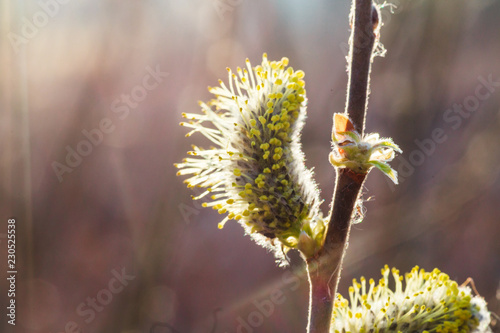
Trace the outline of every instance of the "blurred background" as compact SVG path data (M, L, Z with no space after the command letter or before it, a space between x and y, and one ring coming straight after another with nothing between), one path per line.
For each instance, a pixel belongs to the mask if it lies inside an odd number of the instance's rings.
M333 112L343 112L345 99L349 1L151 0L94 0L82 1L44 0L36 1L1 1L0 94L0 247L0 271L7 272L6 248L7 218L15 218L17 242L16 327L7 324L3 312L0 332L89 332L305 332L308 290L302 262L296 253L291 255L291 268L277 268L271 255L251 242L237 223L228 223L222 231L216 228L221 216L189 199L192 194L175 174L173 163L183 160L192 143L207 147L209 143L200 135L185 139L186 129L179 126L182 112L199 112L197 101L211 99L206 86L215 86L219 78L227 80L226 67L244 66L246 56L257 66L266 51L271 59L289 58L291 67L304 70L309 101L308 117L301 139L309 167L314 167L327 214L333 190L335 172L328 162ZM500 312L500 48L500 0L393 0L394 6L383 7L381 41L388 50L386 57L374 59L367 131L393 137L405 152L392 163L400 174L400 185L395 187L379 172L371 173L366 184L366 219L353 227L339 291L345 295L353 277L379 277L382 265L394 266L405 272L418 265L428 270L438 267L462 284L470 276L492 311ZM0 309L7 307L7 279L1 278Z

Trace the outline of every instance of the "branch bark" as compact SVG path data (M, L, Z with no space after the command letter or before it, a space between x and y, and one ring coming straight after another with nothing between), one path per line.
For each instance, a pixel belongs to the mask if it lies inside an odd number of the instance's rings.
M351 10L354 15L354 27L351 33L350 41L349 70L349 76L346 108L346 112L353 123L358 133L363 134L365 121L366 108L368 101L371 65L375 40L375 35L374 30L379 22L378 12L374 6L371 0L353 0L353 7Z
M329 222L324 246L317 256L308 260L307 264L310 286L311 284L308 333L325 333L329 332L331 321L333 306L340 276L343 258L348 245L352 213L367 174L357 174L347 168L337 170L336 182ZM369 77L375 40L374 28L378 23L378 14L371 0L353 0L351 14L354 20L350 39L349 74L346 113L359 133L363 135L366 109L369 92Z

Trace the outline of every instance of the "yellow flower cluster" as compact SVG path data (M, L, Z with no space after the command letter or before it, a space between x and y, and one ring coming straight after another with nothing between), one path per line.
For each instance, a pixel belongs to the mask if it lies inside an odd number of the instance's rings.
M355 278L353 284L349 289L350 302L339 295L335 303L331 329L332 333L396 332L415 333L429 333L433 332L442 333L482 333L491 332L489 327L490 316L483 298L471 295L471 288L459 285L446 274L434 269L431 273L417 267L402 277L397 269L386 266L382 269L382 277L377 286L372 278L368 283L363 276L358 283ZM391 271L395 282L394 290L389 288L389 275ZM403 289L403 279L407 283Z
M220 87L208 88L216 97L208 103L200 103L203 114L182 114L188 121L180 124L193 130L187 136L199 131L217 146L207 150L194 146L191 157L176 165L180 169L178 175L192 175L186 182L189 187L201 187L207 190L195 199L210 195L212 201L202 203L206 207L210 207L227 216L218 224L221 229L228 220L237 220L258 243L275 249L278 256L289 249L299 247L299 237L305 233L302 238L319 246L306 245L308 249L319 247L323 240L324 228L323 220L318 207L320 201L318 191L310 170L306 169L299 139L306 112L306 95L303 71L295 71L288 65L289 59L283 58L279 61L269 61L264 53L262 64L253 68L247 58L247 69L238 68L235 74L229 69L229 88L220 80Z

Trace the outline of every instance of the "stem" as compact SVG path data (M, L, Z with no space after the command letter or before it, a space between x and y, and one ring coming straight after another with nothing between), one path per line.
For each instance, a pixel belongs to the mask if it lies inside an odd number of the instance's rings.
M347 248L353 210L367 174L357 174L349 169L337 169L336 183L328 227L323 248L316 257L307 260L309 280L311 286L308 331L310 333L329 333L334 300L340 278L343 258ZM375 41L374 28L378 22L378 13L372 7L372 0L353 0L351 11L354 16L354 24L350 39L349 75L346 112L358 133L363 134L366 109L369 90L369 76L371 67L373 47Z
M347 247L353 209L364 181L366 175L357 174L346 168L338 170L336 182L336 186L333 198L334 202L324 246L318 257L310 259L307 263L310 283L311 287L310 298L309 321L308 331L311 333L320 333L329 332L331 320L334 299L339 281L343 258Z
M374 27L379 24L378 11L374 8L371 0L353 0L353 7L351 10L354 14L354 27L350 38L349 75L346 111L358 133L363 134L367 102L368 102L370 74L373 50L375 40Z

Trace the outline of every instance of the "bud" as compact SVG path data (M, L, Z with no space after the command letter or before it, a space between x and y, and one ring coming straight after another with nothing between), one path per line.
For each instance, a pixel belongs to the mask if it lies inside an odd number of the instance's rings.
M372 27L374 32L377 33L378 33L377 29L379 28L380 19L379 8L377 5L373 4L372 5Z
M349 118L343 114L336 113L334 116L334 125L332 137L333 145L333 150L329 157L332 165L339 168L349 168L354 172L360 174L366 174L372 167L376 167L390 178L394 183L398 183L397 176L397 172L391 168L387 162L392 161L395 155L395 151L400 153L403 151L389 138L380 138L378 134L374 133L362 136L355 130L353 125Z
M264 53L262 65L252 68L247 58L246 69L237 68L237 74L228 69L229 88L220 80L220 87L208 89L216 98L207 103L200 103L203 114L182 114L188 121L180 124L193 130L187 136L199 131L216 146L208 150L193 146L193 151L188 153L191 157L176 165L180 169L178 175L193 175L185 181L189 187L199 187L207 189L196 200L209 195L212 201L203 203L204 207L210 207L227 216L218 224L221 229L228 220L236 220L243 226L248 234L261 245L274 249L277 257L284 260L283 253L298 246L300 236L302 232L318 243L318 249L323 241L324 229L323 218L319 208L319 193L311 171L306 168L299 138L306 114L307 103L303 71L288 67L288 58L270 62ZM309 244L308 249L316 247Z
M374 280L370 279L368 287L365 278L361 276L360 283L354 279L353 284L349 289L349 301L338 295L334 307L334 313L332 319L331 332L339 333L352 332L378 332L382 333L397 332L462 332L483 333L490 332L490 316L483 298L471 295L471 289L466 286L460 286L446 274L434 269L431 273L417 267L403 277L397 269L386 266L382 270L382 278L376 286ZM395 282L394 290L389 288L389 275L391 271ZM406 281L404 289L402 280Z

